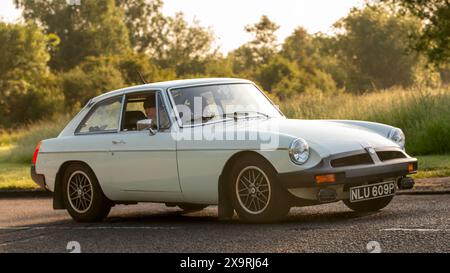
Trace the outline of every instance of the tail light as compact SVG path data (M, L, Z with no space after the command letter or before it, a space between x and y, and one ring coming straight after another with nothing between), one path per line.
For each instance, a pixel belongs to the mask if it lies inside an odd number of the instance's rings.
M39 142L36 147L35 150L35 151L32 158L32 164L35 165L36 165L36 163L38 155L40 148L41 142Z

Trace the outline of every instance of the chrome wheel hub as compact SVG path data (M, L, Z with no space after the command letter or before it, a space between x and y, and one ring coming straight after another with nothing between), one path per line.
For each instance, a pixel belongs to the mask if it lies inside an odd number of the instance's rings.
M263 212L268 207L271 196L271 190L268 177L261 169L255 166L251 166L243 169L239 174L237 178L236 185L236 193L239 203L243 209L247 212L251 214L259 214Z
M79 213L83 213L87 212L90 208L92 204L93 198L93 189L92 184L87 174L81 171L75 171L70 177L67 185L67 189L68 199L71 206L75 211Z

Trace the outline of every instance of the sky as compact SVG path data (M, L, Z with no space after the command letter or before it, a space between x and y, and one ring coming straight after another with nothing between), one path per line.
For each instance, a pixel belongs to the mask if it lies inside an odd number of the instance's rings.
M301 26L305 27L309 33L314 33L318 32L331 33L331 28L332 24L347 14L352 7L361 7L364 0L253 0L165 0L163 11L165 15L173 15L177 12L182 11L185 15L186 19L191 22L195 19L199 20L201 24L206 27L211 27L217 38L217 43L224 54L238 47L251 39L251 36L244 32L245 25L256 23L262 15L266 15L280 26L277 34L280 42L290 35L296 27ZM0 17L9 22L13 22L20 17L20 11L16 10L13 4L13 0L0 0Z

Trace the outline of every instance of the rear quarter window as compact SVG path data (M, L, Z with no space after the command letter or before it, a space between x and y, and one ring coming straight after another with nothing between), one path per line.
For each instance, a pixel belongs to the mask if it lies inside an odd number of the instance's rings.
M97 133L110 132L114 132L118 131L119 125L119 120L122 104L122 96L120 96L97 103L90 111L80 124L77 129L75 133L80 134Z

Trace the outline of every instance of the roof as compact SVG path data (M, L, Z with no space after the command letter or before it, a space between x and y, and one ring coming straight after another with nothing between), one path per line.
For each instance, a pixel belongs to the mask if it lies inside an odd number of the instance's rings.
M121 89L102 94L92 99L94 102L105 99L111 97L131 92L142 91L152 89L162 89L182 87L188 86L205 85L211 84L244 83L250 83L252 82L244 79L230 78L200 78L198 79L189 79L160 82L134 86Z

